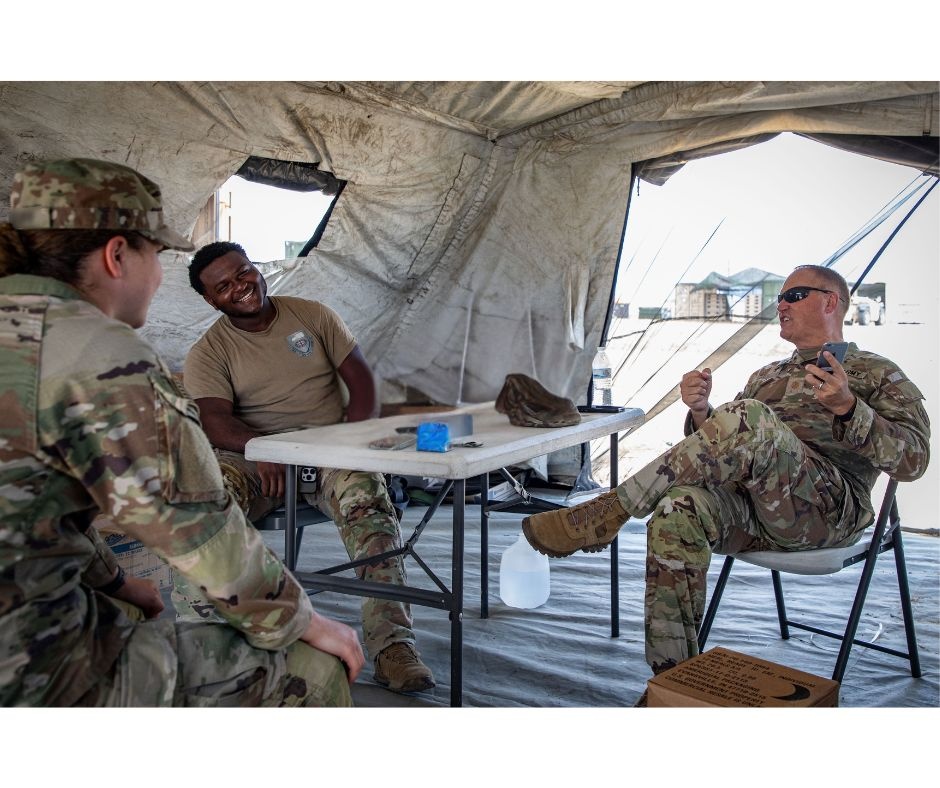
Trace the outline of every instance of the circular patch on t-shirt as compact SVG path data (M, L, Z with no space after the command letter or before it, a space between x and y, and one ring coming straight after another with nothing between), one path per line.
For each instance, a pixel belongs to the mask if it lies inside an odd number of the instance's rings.
M287 337L287 341L290 348L293 352L303 357L309 356L313 348L313 339L302 330L293 333Z

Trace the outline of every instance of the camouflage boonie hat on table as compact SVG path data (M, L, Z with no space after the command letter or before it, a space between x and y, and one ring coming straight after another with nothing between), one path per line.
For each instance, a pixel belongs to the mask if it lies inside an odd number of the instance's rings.
M18 230L97 229L137 232L152 241L180 251L192 251L195 246L164 223L160 187L128 166L91 159L64 159L30 164L15 175L10 198L10 224Z
M511 424L523 427L561 427L579 424L581 420L580 414L572 400L554 394L541 385L537 380L521 373L511 373L506 375L503 386L495 402L495 411L508 415Z

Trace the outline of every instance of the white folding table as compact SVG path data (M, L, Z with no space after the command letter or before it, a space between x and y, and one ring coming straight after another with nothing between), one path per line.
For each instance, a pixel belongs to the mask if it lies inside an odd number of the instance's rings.
M296 522L296 467L314 466L444 479L446 483L410 538L397 551L312 572L293 572L305 588L397 600L449 611L451 625L451 706L460 706L462 701L462 638L464 531L466 480L481 476L481 494L489 490L489 473L536 457L610 435L611 488L618 483L617 453L618 437L643 423L644 411L631 407L617 413L584 413L578 425L555 428L516 427L510 424L507 416L496 412L493 402L463 406L436 415L445 417L468 413L473 418L473 433L454 440L479 442L478 448L455 447L446 452L370 449L368 444L379 438L396 435L396 429L434 420L435 413L409 414L295 431L249 440L245 454L248 459L286 464L286 500L285 557L295 556ZM414 550L419 536L441 502L452 490L453 532L451 589L447 588ZM437 586L437 590L364 581L354 578L333 576L338 572L384 558L390 555L410 555ZM617 568L617 539L611 545L611 635L619 635L619 586ZM481 499L481 551L483 560L481 598L481 616L487 615L487 499Z

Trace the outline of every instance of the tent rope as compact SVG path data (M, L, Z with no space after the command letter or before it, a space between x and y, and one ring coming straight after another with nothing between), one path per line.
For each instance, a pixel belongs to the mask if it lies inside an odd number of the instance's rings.
M863 272L852 287L851 294L854 294L861 283L880 257L887 247L903 226L940 181L940 178L934 177L933 182L927 190L903 218L882 245L867 266Z
M830 267L865 238L891 216L905 203L913 197L927 183L923 180L912 189L920 176L918 175L909 183L873 217L850 237L847 241L828 258L819 264L826 267Z

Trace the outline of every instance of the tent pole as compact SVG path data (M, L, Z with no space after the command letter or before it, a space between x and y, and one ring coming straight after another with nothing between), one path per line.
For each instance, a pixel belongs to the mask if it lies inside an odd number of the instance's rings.
M607 311L601 335L601 345L606 345L614 308L615 304L615 294L625 236L634 186L637 180L637 176L633 172L633 167L631 163L631 177L620 240L618 248L614 271L608 303Z
M637 178L634 163L630 162L631 174L620 240L617 250L606 315L601 334L599 345L606 345L615 303L615 294L627 224L633 191ZM593 477L589 468L590 460L590 443L581 443L581 476L588 465L588 476L593 482ZM587 388L586 403L588 407L593 406L593 374Z
M631 175L621 234L617 252L605 318L600 338L599 346L606 345L608 335L610 328L615 302L615 294L627 224L634 186L637 180L634 165L631 161ZM588 406L593 405L593 377L588 385L586 402Z
M298 257L307 257L318 244L323 234L330 219L335 206L347 182L339 179L337 191L327 210L318 225L313 235L307 242L298 254Z
M850 295L854 294L867 275L890 243L907 221L936 186L940 179L935 177L934 182L927 190L898 224L879 249L860 276L857 279L850 292Z

